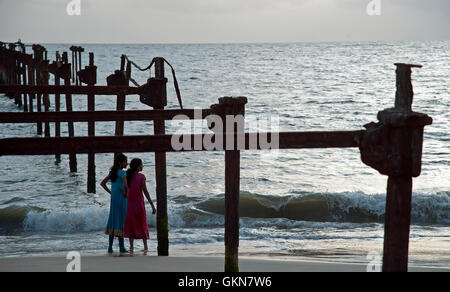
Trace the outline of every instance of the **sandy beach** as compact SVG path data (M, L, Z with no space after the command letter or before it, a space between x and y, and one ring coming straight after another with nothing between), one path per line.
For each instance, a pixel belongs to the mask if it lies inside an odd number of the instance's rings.
M146 256L122 257L97 255L99 256L81 256L81 272L196 272L223 272L223 265L224 261L223 257L168 257ZM240 260L240 272L366 272L366 264L361 264L338 263L308 260L293 260L271 259L243 257ZM63 257L54 257L9 258L0 259L0 272L66 272L66 267L70 261ZM450 269L425 267L410 266L409 272L450 272Z

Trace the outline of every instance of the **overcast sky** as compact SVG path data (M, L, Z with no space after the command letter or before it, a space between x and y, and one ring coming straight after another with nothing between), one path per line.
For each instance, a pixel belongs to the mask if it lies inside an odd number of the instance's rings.
M246 42L291 42L338 41L411 40L435 40L450 39L450 0L381 0L381 16L368 16L366 9L371 0L81 0L81 16L69 16L65 9L72 0L0 0L0 41L14 41L20 38L25 42L46 43L213 43Z

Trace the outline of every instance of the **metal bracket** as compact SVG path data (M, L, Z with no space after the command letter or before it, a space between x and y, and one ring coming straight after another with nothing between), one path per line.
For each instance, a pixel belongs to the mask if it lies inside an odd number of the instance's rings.
M147 83L139 87L139 91L140 99L141 103L142 103L155 108L159 108L167 106L167 95L163 93L168 80L167 78L158 79L154 78L149 78Z
M97 66L86 66L85 69L83 69L78 72L79 80L83 83L90 85L96 84L97 82Z
M378 117L379 123L372 123L365 126L367 130L364 135L360 144L361 158L365 164L377 170L384 175L393 176L418 177L421 172L422 151L424 128L427 125L431 125L433 121L428 115L412 111L413 93L411 79L411 68L416 67L422 67L418 65L396 64L397 68L397 87L395 107L378 112Z

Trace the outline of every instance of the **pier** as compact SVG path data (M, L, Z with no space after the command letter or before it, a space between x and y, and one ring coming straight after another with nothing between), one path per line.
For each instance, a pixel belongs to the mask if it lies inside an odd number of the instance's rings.
M88 65L82 68L83 47L70 47L73 62L69 63L69 52L57 53L54 61L50 62L44 46L0 42L0 92L22 109L23 113L0 112L0 123L28 123L36 129L37 138L0 138L0 156L29 155L54 155L56 164L61 162L61 155L69 155L69 167L71 172L77 172L77 154L88 154L88 172L87 193L96 193L95 170L95 153L155 153L155 178L156 184L158 256L169 256L169 231L167 209L168 202L166 156L173 152L210 151L220 151L225 153L225 256L224 271L229 272L239 272L239 225L240 157L241 151L267 149L267 140L277 139L276 148L271 145L271 149L360 148L362 162L388 177L387 187L383 265L383 272L408 272L408 252L413 178L421 175L424 128L433 122L430 116L412 111L414 96L411 79L412 69L422 66L396 63L396 91L394 107L380 111L377 117L378 121L364 125L365 130L345 131L245 133L245 112L249 100L245 97L219 97L217 103L196 113L196 109L184 109L174 68L162 57L152 58L149 67L142 68L123 54L120 60L120 68L107 77L107 86L97 86L97 69L93 52L89 52ZM175 118L189 120L200 119L208 121L210 134L199 134L172 135L166 133L165 122ZM124 121L154 121L153 135L127 136ZM167 109L167 88L168 80L165 76L166 65L170 66L180 109ZM107 95L116 100L116 108L106 111L98 111L95 107L95 95ZM115 122L115 136L95 137L96 122ZM155 70L154 78L148 79L146 84L140 85L132 78L132 67L141 71ZM126 110L125 102L128 96L138 96L140 102L152 108L148 110ZM73 111L73 95L86 97L86 111ZM73 125L82 121L88 124L88 137L77 136ZM67 123L68 137L61 137L61 126ZM65 97L66 111L61 111L61 94ZM183 148L175 147L173 142L182 139ZM50 75L54 76L54 84L49 85ZM222 128L216 125L218 121L223 121ZM234 123L224 123L230 117ZM25 52L31 47L34 54Z

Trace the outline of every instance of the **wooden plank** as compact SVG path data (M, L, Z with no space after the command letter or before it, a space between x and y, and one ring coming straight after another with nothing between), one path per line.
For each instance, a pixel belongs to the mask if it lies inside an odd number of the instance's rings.
M0 85L0 93L11 94L21 93L36 94L70 94L85 95L89 94L100 95L139 95L139 88L135 87L119 86L73 86L67 84L63 86L45 85L38 85Z

